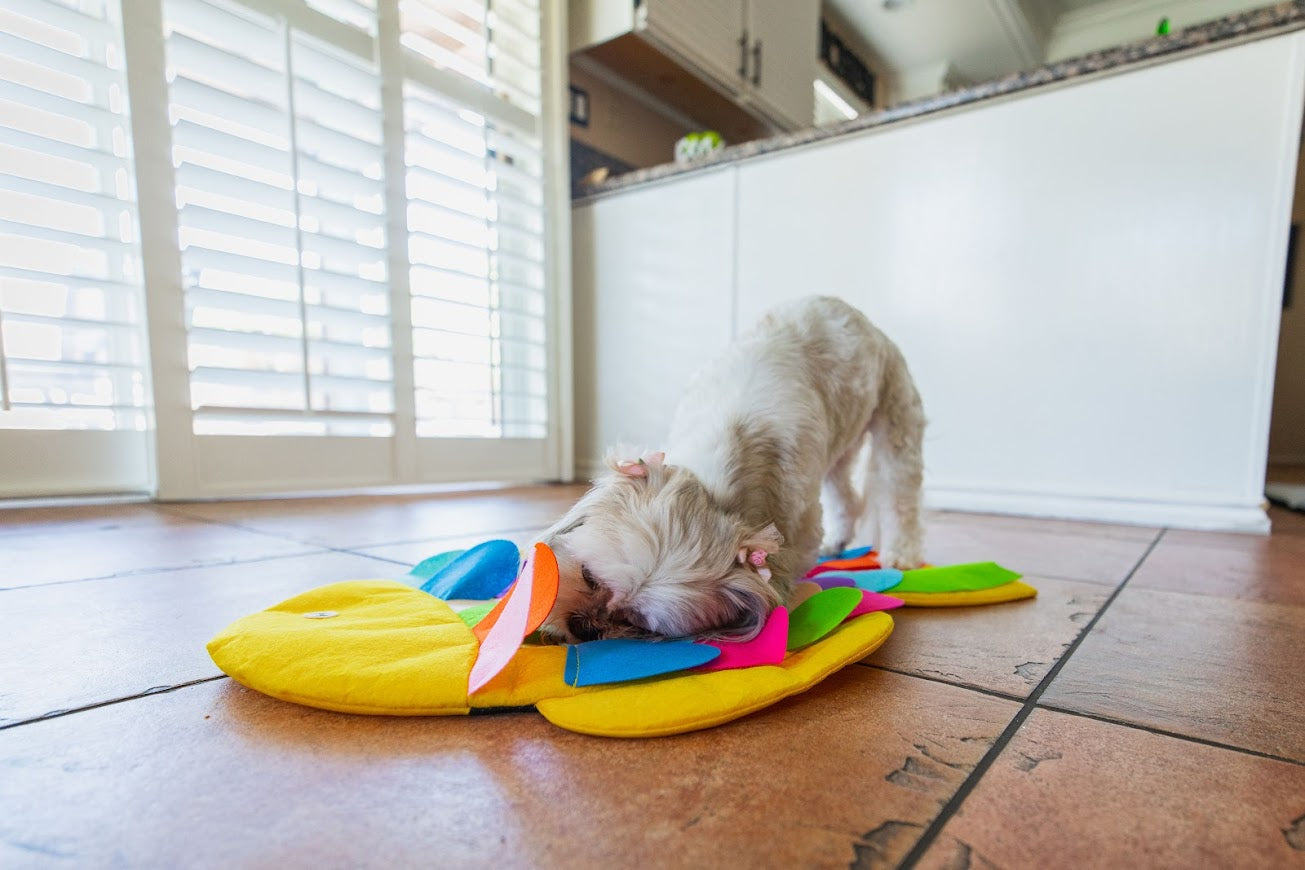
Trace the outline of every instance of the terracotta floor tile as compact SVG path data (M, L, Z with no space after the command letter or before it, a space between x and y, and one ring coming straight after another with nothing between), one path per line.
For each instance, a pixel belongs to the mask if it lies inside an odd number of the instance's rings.
M1039 710L1034 712L945 827L919 868L994 867L1233 867L1262 868L1305 865L1305 768L1074 716Z
M1266 536L1168 531L1131 579L1130 588L1148 588L1282 604L1305 605L1305 535L1277 534Z
M952 511L929 512L929 519L944 523L959 523L978 528L1009 531L1063 534L1091 537L1102 537L1151 542L1161 530L1157 527L1051 519L994 514L973 513Z
M1040 591L1036 599L989 606L946 608L904 608L894 612L896 627L888 642L866 661L871 664L1026 698L1108 597L1110 590L1099 584L1031 577L1025 579Z
M544 527L558 519L584 493L586 486L558 486L452 494L401 496L379 496L173 504L165 508L178 514L238 524L243 527L319 545L344 549L457 536L491 535L498 530Z
M345 716L279 703L223 680L0 732L0 840L18 860L55 855L83 865L115 862L128 866L566 866L848 866L885 866L899 860L1013 715L1016 704L943 685L853 665L802 696L727 726L678 737L633 742L586 737L559 730L533 713L427 719Z
M1053 521L1031 521L1019 519L943 514L927 523L925 558L933 564L944 565L978 561L994 561L1023 574L1117 585L1133 569L1157 534L1158 530L1111 526L1097 527L1090 524L1073 524L1074 528L1090 529L1086 534L1068 530L1067 524Z
M1290 510L1280 506L1271 505L1268 512L1272 528L1272 534L1277 535L1286 534L1305 535L1305 512Z
M75 529L38 527L26 534L15 527L0 537L0 590L30 585L99 578L199 565L232 563L315 551L316 547L296 541L164 513L149 518L135 517L124 526L112 513L101 523L88 519L86 528Z
M538 540L547 526L523 531L506 531L465 535L367 547L360 547L350 551L407 565L414 565L430 556L447 551L467 549L490 539L499 538L512 541L522 548Z
M405 571L399 566L350 554L324 553L304 556L146 574L83 583L40 586L0 592L0 725L220 674L203 648L210 637L237 617L266 608L309 588L340 580L399 576Z
M1305 636L1305 608L1135 588L1129 585L1113 603L1040 699L1046 705L1081 711L1295 759L1305 761L1305 687L1298 668Z
M27 534L57 532L90 531L106 528L127 528L168 522L170 517L154 505L142 503L106 504L69 505L46 507L0 507L0 539L9 534Z

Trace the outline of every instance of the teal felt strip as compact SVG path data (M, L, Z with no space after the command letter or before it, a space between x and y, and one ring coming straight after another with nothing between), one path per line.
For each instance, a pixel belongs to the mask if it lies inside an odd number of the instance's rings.
M1004 568L993 562L980 562L958 565L917 569L904 572L902 582L886 590L890 593L938 593L982 590L1004 585L1020 578L1020 574Z

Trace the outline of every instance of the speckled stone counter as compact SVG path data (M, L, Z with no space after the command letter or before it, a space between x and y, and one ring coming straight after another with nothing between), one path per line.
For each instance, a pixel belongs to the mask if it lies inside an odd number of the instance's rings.
M866 114L839 124L804 130L731 146L711 157L688 163L670 163L622 174L583 192L575 201L583 201L649 183L815 142L844 136L948 110L1080 78L1121 72L1227 44L1272 36L1305 28L1305 0L1293 0L1239 14L1228 16L1166 35L1107 49Z

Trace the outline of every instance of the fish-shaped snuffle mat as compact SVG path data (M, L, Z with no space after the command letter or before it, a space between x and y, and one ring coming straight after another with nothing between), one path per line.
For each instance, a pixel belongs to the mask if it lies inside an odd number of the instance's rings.
M807 690L832 673L869 655L888 639L894 625L890 610L903 607L992 604L1034 597L1036 590L1020 581L1019 575L990 562L902 571L881 568L873 549L861 548L818 563L798 585L789 606L773 609L758 636L746 642L693 639L606 639L572 645L541 644L536 633L558 596L558 563L547 545L535 544L523 556L512 542L498 540L426 559L402 580L354 580L318 587L232 623L209 642L208 651L220 669L245 686L279 699L329 710L360 714L434 716L533 706L552 723L572 731L610 737L652 737L721 725Z

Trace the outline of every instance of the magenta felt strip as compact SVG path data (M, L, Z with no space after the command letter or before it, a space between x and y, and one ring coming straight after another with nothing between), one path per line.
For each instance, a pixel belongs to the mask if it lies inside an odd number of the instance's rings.
M784 659L789 631L789 614L787 608L779 607L772 611L760 633L750 641L736 643L725 641L707 641L701 642L720 651L719 657L697 669L703 671L725 670L764 665L779 665Z

